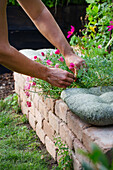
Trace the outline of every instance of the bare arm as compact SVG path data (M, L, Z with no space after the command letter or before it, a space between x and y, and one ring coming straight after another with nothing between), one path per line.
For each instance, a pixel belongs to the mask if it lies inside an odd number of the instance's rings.
M42 79L50 83L55 86L62 87L66 87L70 85L73 81L74 78L73 75L67 72L60 69L50 69L36 62L29 59L25 56L19 52L9 44L8 39L8 33L6 16L6 12L7 0L0 0L0 64L1 64L14 71L28 75L34 77ZM32 2L31 3L32 5Z
M67 64L69 67L69 64L73 62L78 67L80 67L84 62L84 60L78 56L75 55L72 49L67 41L58 25L51 14L42 2L41 0L18 0L18 1L21 5L25 11L31 19L41 33L57 48L58 48L65 58Z

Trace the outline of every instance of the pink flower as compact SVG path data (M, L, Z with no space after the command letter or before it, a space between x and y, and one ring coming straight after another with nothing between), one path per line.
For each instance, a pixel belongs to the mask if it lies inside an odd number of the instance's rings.
M98 48L101 49L102 47L102 45L98 45Z
M34 56L34 60L38 59L37 58L37 56Z
M33 81L31 85L34 86L37 84L34 82Z
M110 25L111 23L112 25L106 27L110 28L107 30L110 31L113 29L113 23L112 21L110 21Z
M76 66L75 65L74 63L70 63L69 69L71 70L72 69Z
M60 54L60 50L58 48L55 52L55 54Z
M68 31L67 39L68 38L74 33L75 29L71 24L71 29L72 30Z
M41 55L44 56L45 56L44 52L41 52Z
M30 94L27 90L25 93L28 98L30 95Z
M59 64L56 64L55 67L58 68L59 68Z
M47 65L51 65L53 63L49 60L46 61Z
M29 84L27 84L24 88L24 90L29 90L31 86L30 82Z
M62 62L64 62L64 60L62 56L58 59L58 60Z
M31 102L29 101L27 101L27 106L30 107L31 107Z

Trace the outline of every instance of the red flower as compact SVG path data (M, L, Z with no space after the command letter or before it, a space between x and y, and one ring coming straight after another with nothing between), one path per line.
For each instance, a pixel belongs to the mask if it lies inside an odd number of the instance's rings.
M44 52L41 52L41 55L44 56L45 56Z
M55 52L55 54L60 54L60 50L58 48Z
M35 61L37 58L37 56L34 56Z
M27 106L30 107L31 107L31 102L29 101L27 101Z

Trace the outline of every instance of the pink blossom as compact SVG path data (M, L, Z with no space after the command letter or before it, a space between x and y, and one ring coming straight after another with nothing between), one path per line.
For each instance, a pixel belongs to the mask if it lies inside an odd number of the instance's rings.
M37 58L37 56L34 56L34 60L38 59Z
M55 52L55 54L60 54L60 50L58 48Z
M64 60L62 56L58 59L58 60L62 62L64 62Z
M24 90L29 90L31 86L30 82L29 84L27 84L24 88Z
M31 102L29 101L27 101L27 106L30 107L31 107Z
M56 64L55 67L58 68L59 68L59 64Z
M28 98L30 95L30 94L27 90L25 93Z
M71 70L72 69L76 66L75 65L74 63L70 63L69 69Z
M44 56L45 56L44 52L41 52L41 55Z
M47 65L51 65L53 63L49 60L46 61Z
M112 25L106 27L110 28L107 30L110 31L113 29L113 23L112 21L110 21L110 25L111 23Z
M34 86L37 84L34 82L33 81L31 85Z
M98 45L98 48L101 49L102 47L102 45Z
M67 39L68 38L74 33L75 29L71 24L71 29L72 30L68 31Z

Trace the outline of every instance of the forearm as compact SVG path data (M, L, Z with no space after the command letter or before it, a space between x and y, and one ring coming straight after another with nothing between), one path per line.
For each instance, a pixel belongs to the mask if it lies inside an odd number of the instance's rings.
M5 51L4 49L2 53L0 50L0 64L4 65L5 66L11 70L16 71L16 72L31 76L32 77L34 77L42 79L46 81L47 81L47 78L48 68L43 65L41 65L41 64L34 61L28 58L21 53L19 52L14 48L10 46L11 47L8 47Z
M73 53L72 49L66 39L58 25L53 17L49 11L43 3L39 0L35 0L31 2L31 0L18 0L18 1L28 15L31 19L35 25L41 33L42 34L43 34L45 38L49 40L55 47L59 49L61 53L65 56L68 55L68 56L72 54Z
M66 56L66 55L70 55L71 52L72 54L72 49L67 41L58 25L51 14L45 6L44 8L39 17L38 17L34 20L33 21L36 26L38 29L44 36L45 37L57 48L58 48L63 55Z

